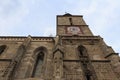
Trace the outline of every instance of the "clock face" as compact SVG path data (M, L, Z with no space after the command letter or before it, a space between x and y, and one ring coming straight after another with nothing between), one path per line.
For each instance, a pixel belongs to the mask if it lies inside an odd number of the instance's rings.
M80 27L72 26L71 27L67 27L67 33L70 34L81 34L82 33L80 29Z

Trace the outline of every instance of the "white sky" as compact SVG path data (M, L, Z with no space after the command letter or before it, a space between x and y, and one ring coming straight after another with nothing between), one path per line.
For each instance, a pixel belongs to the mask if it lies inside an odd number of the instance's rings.
M56 35L56 15L62 15L66 12L68 12L74 15L83 15L84 18L89 27L95 35L99 35L104 38L104 40L108 45L113 47L113 48L116 52L120 53L120 36L119 38L120 32L120 26L119 28L120 22L120 0L0 0L0 36L26 36L30 34L30 35L35 36L43 36Z

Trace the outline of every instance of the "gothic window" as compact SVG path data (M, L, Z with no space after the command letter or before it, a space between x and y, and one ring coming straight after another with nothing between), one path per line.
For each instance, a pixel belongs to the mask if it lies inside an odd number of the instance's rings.
M88 67L88 62L82 62L83 69L86 80L91 80L92 74L90 70L88 69L89 65Z
M44 53L42 52L40 52L37 57L36 62L34 66L33 75L31 76L36 77L40 77L40 74L43 62L44 58Z
M3 53L7 46L5 45L1 45L0 48L0 55Z
M32 74L32 77L40 77L41 73L44 60L45 54L44 48L38 48L40 49L36 52L37 54L36 60Z
M83 46L79 46L78 49L79 56L87 56L87 52L85 47Z

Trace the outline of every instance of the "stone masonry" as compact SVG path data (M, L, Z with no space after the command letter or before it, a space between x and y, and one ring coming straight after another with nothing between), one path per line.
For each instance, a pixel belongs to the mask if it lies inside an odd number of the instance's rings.
M102 37L93 35L91 31L88 26L83 19L83 16L79 15L72 15L68 13L67 13L63 15L57 15L57 27L56 32L57 30L57 35L54 37L50 37L32 36L28 35L27 37L23 36L0 36L0 80L120 80L120 58L117 53L113 50L111 46L109 46L104 42Z

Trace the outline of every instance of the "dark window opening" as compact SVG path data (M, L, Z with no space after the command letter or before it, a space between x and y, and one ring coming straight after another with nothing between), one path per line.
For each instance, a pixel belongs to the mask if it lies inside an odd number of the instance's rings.
M86 80L91 80L91 76L90 75L86 75Z
M87 67L86 69L86 73L84 74L86 74L86 78L87 80L91 80L92 74L90 70L89 71Z
M78 47L79 56L86 56L87 52L85 47L81 46Z
M33 72L32 77L40 77L40 73L41 73L42 66L44 59L44 53L42 52L40 52L37 57L36 61Z
M81 56L83 56L83 52L80 48L79 52Z
M83 66L86 70L87 68L87 64L83 63Z
M0 54L2 54L6 48L7 46L6 45L2 45L1 47L0 45Z
M71 25L73 25L72 20L72 18L69 18L70 24Z

